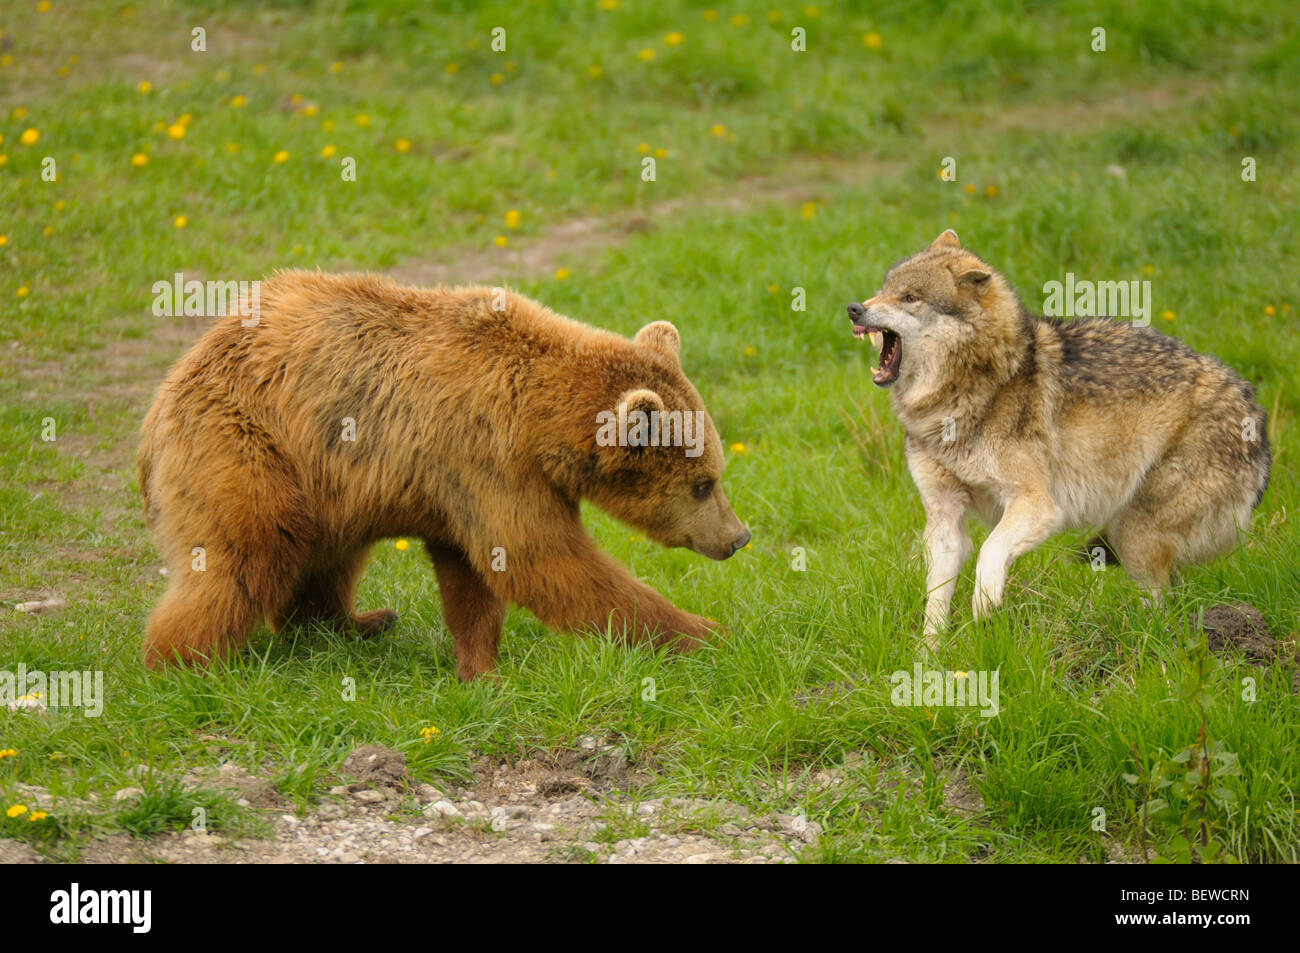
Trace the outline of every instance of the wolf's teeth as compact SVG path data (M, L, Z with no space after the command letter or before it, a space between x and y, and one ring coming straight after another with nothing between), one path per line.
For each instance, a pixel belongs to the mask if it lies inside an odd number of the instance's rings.
M877 376L881 373L881 369L878 367L872 367L871 372L873 376Z
M882 332L876 331L873 331L869 334L872 345L878 350L883 347L883 336Z

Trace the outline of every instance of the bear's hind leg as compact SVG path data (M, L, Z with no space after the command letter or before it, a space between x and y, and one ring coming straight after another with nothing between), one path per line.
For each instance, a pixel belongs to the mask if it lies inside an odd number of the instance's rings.
M496 668L500 638L507 608L505 602L493 593L458 548L426 541L427 547L435 566L444 619L454 638L458 675L461 680L469 681Z
M358 614L353 606L357 582L369 557L369 545L351 552L330 568L318 571L308 570L295 588L294 598L282 613L272 620L272 626L277 632L289 621L301 623L310 620L317 620L343 630L350 629L365 637L377 634L391 627L397 620L397 613L388 607Z
M191 572L176 580L149 618L142 653L145 664L151 668L173 663L182 664L200 663L223 657L230 652L239 650L264 613L264 607L256 601L240 579L211 572Z

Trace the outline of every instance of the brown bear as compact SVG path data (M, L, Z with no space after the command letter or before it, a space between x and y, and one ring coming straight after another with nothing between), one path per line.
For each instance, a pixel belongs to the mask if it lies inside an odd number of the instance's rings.
M585 498L667 547L685 546L717 560L729 557L751 539L719 485L725 458L714 426L679 362L680 334L668 321L650 322L631 340L561 317L522 295L491 287L409 288L375 276L298 272L280 273L261 285L259 311L249 302L214 325L169 372L144 422L138 465L146 515L171 574L171 587L149 619L143 650L145 663L201 662L240 648L262 618L277 632L290 620L316 619L375 634L396 621L392 610L354 611L353 592L373 542L388 536L422 537L436 569L445 623L453 636L459 676L467 681L494 668L507 605L522 604L548 625L572 631L610 631L630 640L694 649L716 624L676 608L599 550L580 522L579 501Z

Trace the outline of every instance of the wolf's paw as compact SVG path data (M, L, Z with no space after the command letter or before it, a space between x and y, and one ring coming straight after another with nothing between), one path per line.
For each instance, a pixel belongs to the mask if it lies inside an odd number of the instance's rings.
M385 608L356 614L351 617L351 623L356 632L363 637L369 637L381 633L396 624L398 617L397 613L391 609Z

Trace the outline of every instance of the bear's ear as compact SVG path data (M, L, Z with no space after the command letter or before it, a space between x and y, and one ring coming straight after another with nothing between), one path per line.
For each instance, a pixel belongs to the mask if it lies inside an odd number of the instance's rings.
M619 398L618 403L620 407L626 406L626 413L630 414L636 410L648 414L652 412L663 412L665 404L659 394L652 390L646 389L634 389L624 392Z
M634 343L651 349L675 359L679 357L681 339L678 331L673 324L667 321L655 321L643 327L635 336Z
M933 241L930 247L932 249L947 247L960 247L960 241L955 231L951 229L946 230Z
M652 414L659 415L665 410L662 398L655 391L647 389L633 389L623 393L618 400L620 416L627 415L623 418L629 420L628 437L628 445L633 451L640 452L649 444L650 431L646 429ZM646 415L638 421L631 420L633 413L638 411Z

